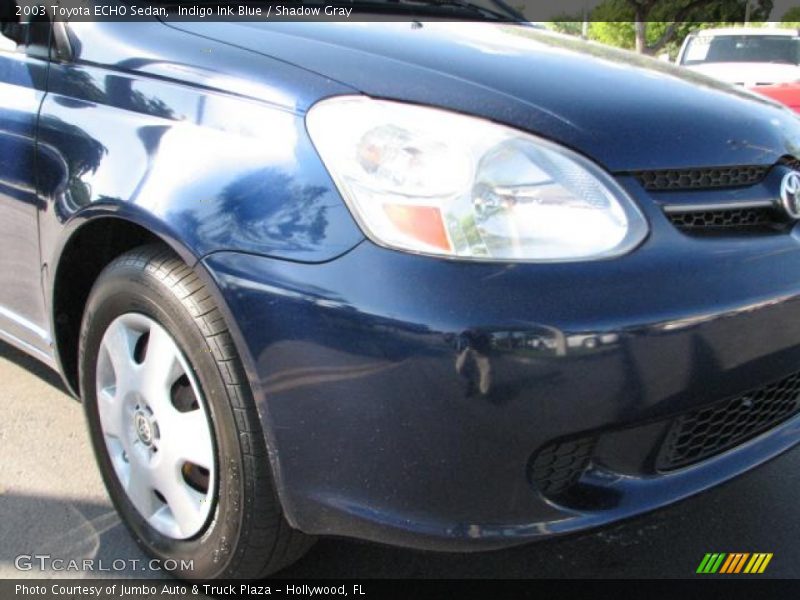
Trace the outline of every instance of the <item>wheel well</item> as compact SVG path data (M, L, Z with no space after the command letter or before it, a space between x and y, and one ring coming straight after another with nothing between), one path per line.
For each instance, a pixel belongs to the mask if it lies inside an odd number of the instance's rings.
M96 279L108 264L123 253L144 244L163 241L149 231L131 222L111 217L98 219L88 223L76 232L68 242L61 254L56 271L53 287L54 342L66 381L75 393L79 392L78 369L78 348L81 323L86 302Z

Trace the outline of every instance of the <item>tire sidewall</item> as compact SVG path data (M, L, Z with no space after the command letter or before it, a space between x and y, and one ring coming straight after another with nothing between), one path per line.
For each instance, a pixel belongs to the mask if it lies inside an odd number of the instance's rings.
M105 483L116 508L138 542L165 567L177 567L171 572L180 577L191 579L211 579L225 572L241 531L243 485L241 479L243 468L235 418L222 375L202 333L187 309L169 287L146 269L125 265L106 271L98 280L88 300L81 331L80 350L80 372L81 392L95 454ZM118 478L108 455L97 408L96 371L99 349L106 330L115 319L126 313L138 313L153 319L169 332L176 342L192 371L201 391L211 423L216 453L215 505L203 530L193 538L178 540L162 535L150 525L131 503Z

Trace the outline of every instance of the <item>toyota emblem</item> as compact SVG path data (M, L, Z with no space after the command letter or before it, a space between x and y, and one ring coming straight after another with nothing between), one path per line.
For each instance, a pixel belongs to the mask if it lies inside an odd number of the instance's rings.
M785 175L781 183L780 194L781 205L787 214L794 219L800 219L800 174L796 171L791 171Z

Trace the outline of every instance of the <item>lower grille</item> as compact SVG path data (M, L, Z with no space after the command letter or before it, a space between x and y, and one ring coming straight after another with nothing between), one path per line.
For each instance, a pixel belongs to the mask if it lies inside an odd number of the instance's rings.
M672 424L657 459L656 468L660 471L669 471L690 465L732 448L774 427L800 411L800 373L795 373L787 378L750 392L680 416Z
M770 206L762 207L749 207L706 210L668 210L666 214L671 223L678 229L691 234L740 231L745 232L770 232L781 231L787 228L790 223Z
M529 474L531 481L544 496L557 496L564 492L577 482L583 472L588 468L595 442L594 438L584 438L579 440L554 442L540 450L529 466Z
M703 406L663 421L648 422L598 434L587 432L584 437L555 440L544 446L529 459L527 471L530 483L544 496L563 504L582 503L579 480L591 468L639 476L648 476L680 469L714 457L774 428L800 413L800 370L788 377L740 395Z

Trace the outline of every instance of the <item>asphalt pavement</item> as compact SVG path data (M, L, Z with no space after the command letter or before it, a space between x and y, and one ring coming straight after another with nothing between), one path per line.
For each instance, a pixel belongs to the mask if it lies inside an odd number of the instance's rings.
M305 558L279 575L291 578L525 578L570 577L617 578L697 577L695 570L706 552L767 552L775 554L763 577L800 578L800 449L795 449L750 473L724 485L666 509L593 532L540 542L508 550L471 554L444 554L412 551L341 539L321 539ZM0 578L37 577L160 577L161 573L143 569L146 559L119 520L107 496L93 458L80 404L66 393L55 373L0 341L0 545ZM20 555L47 555L72 559L99 558L107 566L125 561L125 570L89 573L34 569L19 571Z

